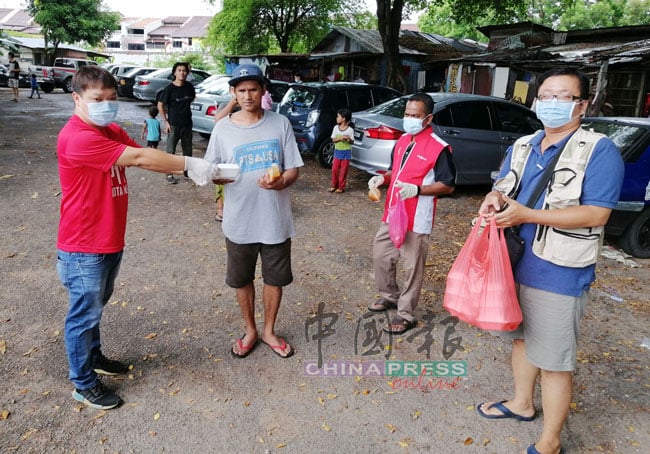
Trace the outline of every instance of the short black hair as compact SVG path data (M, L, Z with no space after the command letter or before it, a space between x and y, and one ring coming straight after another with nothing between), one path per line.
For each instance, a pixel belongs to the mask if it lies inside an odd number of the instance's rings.
M159 114L159 110L157 106L151 106L149 109L149 114L151 117L155 117Z
M8 55L10 58L15 56L13 52L9 52Z
M416 93L408 98L407 102L420 102L424 104L425 110L425 115L429 115L429 114L433 113L434 103L433 98L429 95L425 93Z
M578 78L580 85L580 99L589 99L590 79L582 72L577 69L569 67L562 67L549 70L542 74L537 83L537 92L539 92L539 89L545 80L551 77L556 76L560 76L565 75L572 76Z
M189 66L190 65L186 62L175 62L172 69L172 75L174 74L178 66L184 66L185 68L188 72L190 71Z
M345 119L346 123L350 123L352 116L351 118L352 113L350 109L346 108L342 108L338 110L337 109L337 114L341 116L341 117Z

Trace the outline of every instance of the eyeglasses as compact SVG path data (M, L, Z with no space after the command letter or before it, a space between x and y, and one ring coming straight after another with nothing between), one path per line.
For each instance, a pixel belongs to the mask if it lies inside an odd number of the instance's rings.
M573 102L578 100L582 101L582 97L568 94L542 94L537 96L537 99L542 102L547 101L551 101L554 99L560 102Z

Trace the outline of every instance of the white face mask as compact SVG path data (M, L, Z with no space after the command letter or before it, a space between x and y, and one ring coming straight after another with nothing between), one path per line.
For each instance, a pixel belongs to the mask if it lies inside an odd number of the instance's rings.
M119 104L115 101L103 101L94 103L90 103L80 98L86 105L88 109L88 119L95 124L102 127L108 126L110 124L115 121L119 110Z
M403 128L406 133L413 135L417 134L423 130L425 126L423 124L423 119L410 117L403 117Z

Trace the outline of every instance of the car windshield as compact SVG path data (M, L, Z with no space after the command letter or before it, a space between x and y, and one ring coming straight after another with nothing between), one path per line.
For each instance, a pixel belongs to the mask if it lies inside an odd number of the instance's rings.
M283 104L292 104L293 106L311 108L317 98L317 94L316 92L305 87L291 87L286 93L283 99Z
M614 142L621 152L622 156L626 158L630 151L630 147L644 134L644 129L638 126L618 123L594 121L595 122L586 122L584 125L586 129L592 129L595 131L606 135Z
M154 78L169 78L167 77L171 75L171 70L168 68L161 68L163 69L156 70L146 76L148 76Z
M228 96L230 92L230 85L228 84L229 78L223 78L218 80L217 80L206 87L202 93L203 94L209 95Z
M366 110L366 112L397 118L403 118L407 100L406 96L401 98L397 98L384 103L373 107Z

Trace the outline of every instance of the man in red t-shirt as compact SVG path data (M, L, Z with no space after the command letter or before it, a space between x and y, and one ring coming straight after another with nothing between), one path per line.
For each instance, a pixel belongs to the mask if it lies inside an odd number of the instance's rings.
M57 144L58 163L61 188L60 220L57 244L57 273L69 296L69 309L65 322L65 340L69 366L69 377L75 387L73 398L93 408L108 409L119 406L121 398L102 384L97 374L116 375L126 373L129 367L117 361L110 360L101 353L99 324L104 306L111 296L122 258L128 206L128 188L125 169L132 166L163 173L185 173L201 186L212 179L215 166L202 159L170 155L152 148L141 148L124 130L114 123L118 110L116 81L112 75L102 67L92 65L81 68L73 78L74 114L60 132Z
M418 93L408 99L404 112L403 127L406 132L394 146L391 166L388 172L371 178L368 183L370 190L387 183L386 203L382 221L374 240L373 255L375 280L381 297L367 308L371 311L378 312L393 308L398 310L382 330L392 334L400 334L416 326L415 310L419 300L429 246L428 240L433 226L437 197L454 192L456 172L449 145L437 136L430 125L433 117L434 100L427 93ZM389 209L398 203L398 199L404 201L408 222L407 232L403 243L398 249L393 243L389 234ZM397 263L401 258L406 275L401 290L397 284Z

